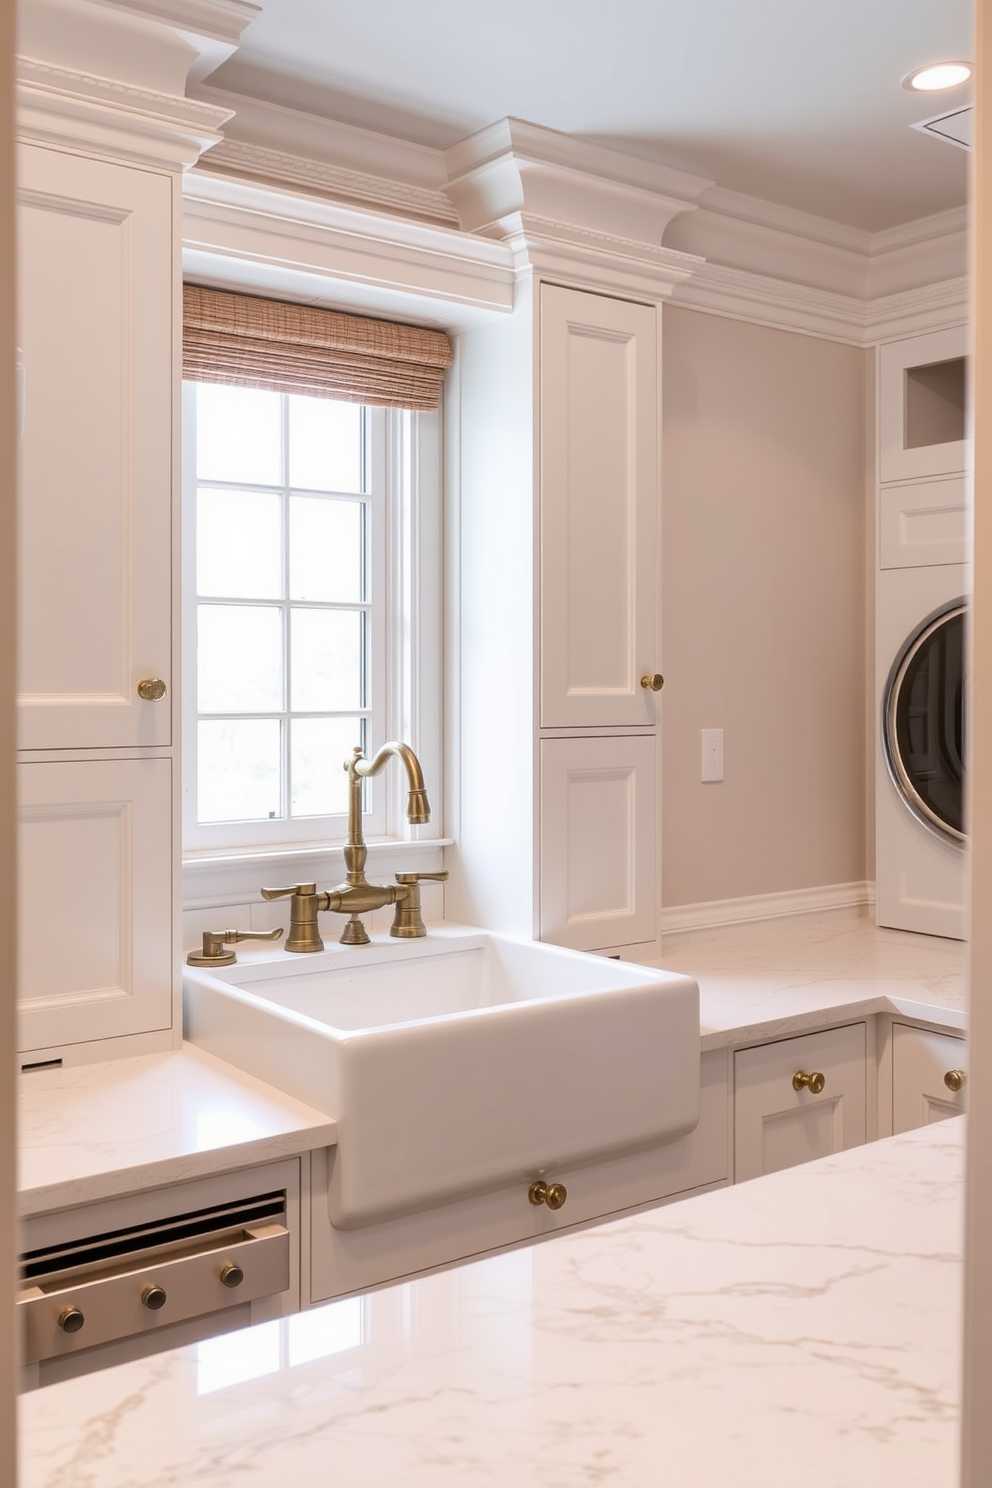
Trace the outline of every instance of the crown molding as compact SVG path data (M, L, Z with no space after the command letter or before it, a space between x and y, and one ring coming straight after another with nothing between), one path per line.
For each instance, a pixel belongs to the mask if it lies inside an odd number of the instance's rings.
M949 280L870 300L865 303L865 340L867 344L874 344L968 322L971 312L971 288L969 276L963 275Z
M408 215L456 228L459 216L444 191L446 179L443 156L440 151L201 84L192 96L232 112L223 143L213 151L205 167L352 202L398 215Z
M693 275L675 288L672 301L690 308L730 318L864 347L962 322L969 314L969 281L963 276L874 299L846 296L705 261Z
M570 285L596 292L655 302L669 298L676 287L701 268L701 258L588 228L577 227L528 213L520 213L504 220L506 235L503 241L511 248L517 276L532 275L548 280L563 280Z
M21 0L16 77L19 137L175 170L184 169L222 139L221 127L231 115L230 109L185 97L188 80L214 68L236 51L243 31L260 9L248 0Z
M406 219L392 218L336 203L300 196L196 169L184 177L183 270L200 282L235 288L251 287L305 302L331 303L398 318L407 317L456 331L511 312L517 275L509 245Z
M204 164L205 169L225 174L236 173L255 181L298 187L310 194L321 195L399 215L458 228L458 214L443 193L322 161L314 160L230 138L226 130L224 139L212 149Z
M502 238L515 231L519 216L543 220L659 247L667 227L679 214L694 209L699 195L713 184L707 179L592 144L516 119L507 117L443 152L447 171L446 193L458 212L463 230Z
M222 138L221 129L228 116L227 111L168 94L21 56L16 59L17 132L21 139L74 149L85 148L106 156L174 170L186 169Z

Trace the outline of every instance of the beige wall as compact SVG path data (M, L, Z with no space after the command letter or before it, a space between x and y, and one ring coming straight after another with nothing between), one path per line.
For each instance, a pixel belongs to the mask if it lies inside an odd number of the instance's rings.
M866 877L866 381L871 367L860 349L666 305L664 313L663 450L663 650L665 679L663 732L663 906L858 881ZM700 729L725 729L725 782L700 784Z

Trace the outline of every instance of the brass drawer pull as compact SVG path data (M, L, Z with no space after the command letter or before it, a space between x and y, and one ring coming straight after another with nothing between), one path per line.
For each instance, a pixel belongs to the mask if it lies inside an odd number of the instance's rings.
M75 1306L68 1306L62 1310L58 1317L58 1326L64 1333L73 1334L83 1329L85 1319L83 1312Z
M152 1311L160 1310L164 1306L167 1299L165 1290L160 1285L152 1284L144 1288L141 1295L141 1301L146 1308Z
M641 675L640 684L643 689L658 692L664 687L664 677L658 673Z
M542 1181L538 1181L531 1184L528 1193L529 1202L533 1205L546 1204L549 1209L557 1211L563 1207L567 1198L567 1191L564 1185L560 1183L554 1183L548 1184Z
M166 683L158 678L149 678L141 680L138 684L137 689L139 697L145 701L160 701L165 695L167 690Z
M825 1076L820 1072L815 1071L808 1073L797 1071L792 1078L793 1089L798 1092L805 1088L813 1095L819 1095L825 1088Z
M953 1069L944 1074L944 1083L947 1089L954 1093L959 1093L965 1088L967 1081L967 1076L965 1071L960 1069Z
M230 1289L236 1289L244 1280L244 1271L240 1266L232 1262L225 1265L220 1273L220 1280L224 1286Z

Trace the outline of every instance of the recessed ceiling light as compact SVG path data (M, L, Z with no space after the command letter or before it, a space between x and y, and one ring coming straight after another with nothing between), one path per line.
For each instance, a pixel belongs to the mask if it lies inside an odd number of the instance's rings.
M902 80L902 87L912 91L939 91L957 86L967 81L972 76L972 66L959 60L928 65L909 74Z

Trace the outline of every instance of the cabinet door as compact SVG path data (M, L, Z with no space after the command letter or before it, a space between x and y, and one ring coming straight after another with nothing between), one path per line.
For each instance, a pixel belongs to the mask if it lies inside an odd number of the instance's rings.
M541 740L540 931L542 939L582 951L654 941L657 927L657 759L655 739L649 735Z
M864 1143L866 1139L866 1039L864 1023L738 1051L734 1055L735 1105L735 1182L761 1176ZM796 1074L823 1074L825 1083L816 1095L807 1088L795 1089L793 1081Z
M19 976L20 1048L30 1051L170 1027L172 1009L172 848L171 761L155 759L20 764L19 768Z
M155 173L23 145L19 157L19 334L24 366L19 525L19 742L22 749L169 744L170 701L141 701L136 690L139 680L157 678L170 684L170 626L172 463L172 182Z
M893 1087L893 1134L930 1124L962 1113L966 1108L965 1084L960 1077L966 1076L968 1067L967 1045L965 1039L895 1023L892 1028Z
M546 285L541 290L540 388L541 450L541 726L635 725L655 722L656 702L640 685L640 676L658 670L657 595L658 422L657 317L656 308Z
M968 466L966 415L966 356L969 332L963 326L881 345L879 352L879 477L884 482L963 472Z

